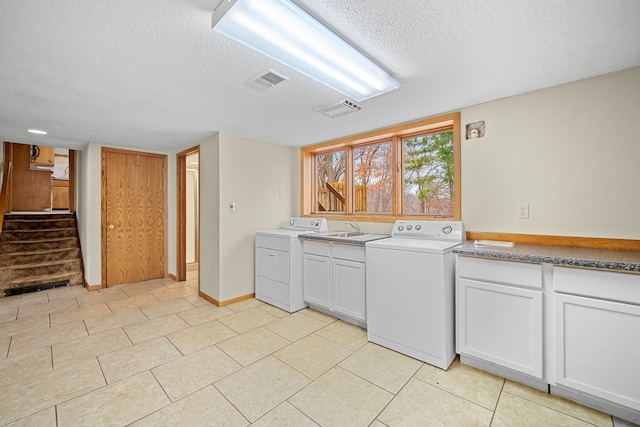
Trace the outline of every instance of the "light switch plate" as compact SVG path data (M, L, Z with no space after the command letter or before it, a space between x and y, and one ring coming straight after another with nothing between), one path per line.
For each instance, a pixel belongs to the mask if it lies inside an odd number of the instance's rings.
M517 206L517 219L529 219L529 205L526 203L519 203Z

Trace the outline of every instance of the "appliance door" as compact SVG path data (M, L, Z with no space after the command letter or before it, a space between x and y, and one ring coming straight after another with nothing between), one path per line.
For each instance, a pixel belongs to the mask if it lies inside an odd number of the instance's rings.
M422 239L402 238L389 238L368 242L366 245L367 249L371 248L404 250L437 254L443 254L450 251L455 247L461 244L462 242L441 240Z
M369 340L439 367L446 370L455 356L453 318L454 296L454 271L453 254L440 255L414 251L375 247L367 245L366 260L366 278L367 326Z

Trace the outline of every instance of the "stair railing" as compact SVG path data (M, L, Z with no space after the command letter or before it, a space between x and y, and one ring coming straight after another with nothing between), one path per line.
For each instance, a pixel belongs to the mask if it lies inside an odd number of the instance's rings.
M8 185L9 177L11 176L12 162L8 161L9 162L5 162L5 166L2 177L2 184L0 192L0 234L2 233L3 223L7 205L6 203L7 199Z

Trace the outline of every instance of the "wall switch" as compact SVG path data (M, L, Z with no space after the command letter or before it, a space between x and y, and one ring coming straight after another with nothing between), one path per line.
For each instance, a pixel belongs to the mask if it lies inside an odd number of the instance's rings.
M229 202L229 210L231 211L235 211L236 209L236 203L234 202Z
M279 192L279 198L285 198L285 191L282 189L280 189Z
M517 219L529 219L529 205L525 203L521 203L517 205Z

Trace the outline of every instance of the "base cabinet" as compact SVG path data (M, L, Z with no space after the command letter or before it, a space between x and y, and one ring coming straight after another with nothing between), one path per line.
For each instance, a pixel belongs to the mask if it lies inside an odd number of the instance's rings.
M543 309L542 270L540 264L529 264L458 256L456 292L457 304L456 318L457 332L457 352L462 355L469 356L539 379L543 378Z
M554 273L556 332L556 384L636 410L640 420L640 275L584 270L556 267ZM606 293L615 301L602 299Z
M339 244L330 242L321 242L305 240L303 244L303 278L304 300L314 307L323 309L328 313L347 321L363 326L366 321L365 294L365 248L360 246Z

